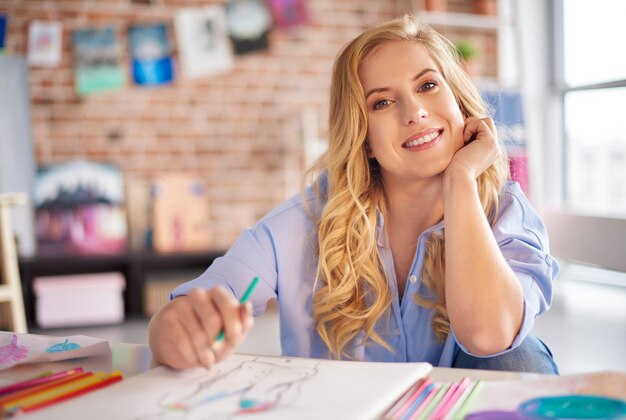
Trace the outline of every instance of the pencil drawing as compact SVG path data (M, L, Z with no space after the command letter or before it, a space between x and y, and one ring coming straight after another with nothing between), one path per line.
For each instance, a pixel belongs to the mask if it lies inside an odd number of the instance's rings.
M295 404L301 394L301 386L318 373L319 364L301 364L296 360L288 358L278 361L269 361L256 357L251 360L246 360L228 368L222 368L218 365L212 370L204 374L186 380L179 388L169 390L157 400L158 409L136 419L159 418L173 418L183 416L187 418L203 418L207 416L213 419L220 418L226 419L248 414L266 412L278 409L286 409Z
M25 358L30 348L18 344L18 339L16 334L12 334L11 343L4 346L0 346L0 365L12 364L21 360Z

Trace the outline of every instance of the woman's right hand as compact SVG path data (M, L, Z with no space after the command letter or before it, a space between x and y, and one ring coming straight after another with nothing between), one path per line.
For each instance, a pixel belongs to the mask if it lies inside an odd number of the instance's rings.
M175 298L154 315L149 324L149 344L156 362L178 369L201 367L210 368L216 363L226 358L241 342L254 323L250 302L241 306L233 295L220 286L207 290L195 288L188 295ZM222 329L225 333L224 340L216 342L216 338Z

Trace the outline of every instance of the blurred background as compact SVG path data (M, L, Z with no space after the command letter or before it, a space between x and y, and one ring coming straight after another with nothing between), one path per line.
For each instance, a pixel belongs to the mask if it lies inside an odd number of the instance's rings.
M626 105L626 61L621 44L626 37L626 3L619 0L596 0L591 9L585 0L238 0L222 1L184 0L0 0L0 194L21 193L27 203L14 206L9 211L17 257L2 248L3 284L15 259L28 331L52 335L76 333L145 344L147 319L166 302L173 287L198 275L236 239L240 231L300 189L303 170L326 149L329 88L333 61L340 48L370 25L412 12L451 39L490 106L510 158L512 173L546 221L553 251L564 269L555 284L554 308L536 321L535 333L550 345L563 373L608 369L626 370L626 131L621 114ZM280 354L276 307L270 305L241 351ZM16 329L11 298L0 304L0 329Z

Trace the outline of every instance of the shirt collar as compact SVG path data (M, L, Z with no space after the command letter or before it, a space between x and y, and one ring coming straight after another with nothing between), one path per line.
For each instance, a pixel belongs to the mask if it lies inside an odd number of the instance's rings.
M386 246L387 237L384 233L384 216L380 208L377 208L376 211L377 224L376 229L377 240L377 244L380 248ZM445 227L445 222L443 219L435 225L429 227L424 231L420 237L420 240L426 234L436 231L440 231L442 232Z

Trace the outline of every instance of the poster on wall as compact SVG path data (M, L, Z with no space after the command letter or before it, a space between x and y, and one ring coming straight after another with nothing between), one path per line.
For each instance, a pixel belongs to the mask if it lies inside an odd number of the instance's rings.
M179 10L175 16L175 24L178 46L180 53L182 72L187 78L196 78L224 73L233 67L233 57L230 42L227 31L225 13L222 6L209 6L202 8L189 8Z
M304 0L268 0L268 3L275 27L286 28L307 24L309 20L307 11Z
M233 42L236 54L244 54L257 51L267 50L269 47L268 35L271 28L272 20L271 15L264 2L260 0L235 0L225 4L227 19L228 32Z
M74 31L72 36L74 53L75 89L81 95L87 95L95 92L116 89L126 84L124 72L119 62L119 46L114 29L110 27L100 29L96 28L79 30Z
M115 165L84 161L76 161L66 163L40 167L36 177L34 198L36 235L39 254L111 254L125 251L127 242L127 228L124 201L123 177L120 170Z
M27 58L28 64L32 66L51 67L55 67L60 64L62 49L62 22L42 21L35 20L30 23L28 33L28 49Z
M6 15L4 15L0 14L0 55L2 55L4 51L5 45L6 33L7 23L7 19Z
M135 83L139 85L156 86L168 83L173 80L173 65L169 43L167 28L165 24L158 24L154 25L137 25L129 27L129 39L133 79Z
M205 187L201 180L185 174L170 173L156 177L152 186L152 212L153 244L155 252L200 251L209 249L211 244L209 210L209 198Z
M498 92L483 92L483 97L490 107L495 112L493 117L498 129L498 134L501 138L504 144L509 160L511 179L518 182L525 193L529 194L529 180L527 154L525 140L525 136L523 106L523 100L522 95L518 92Z

